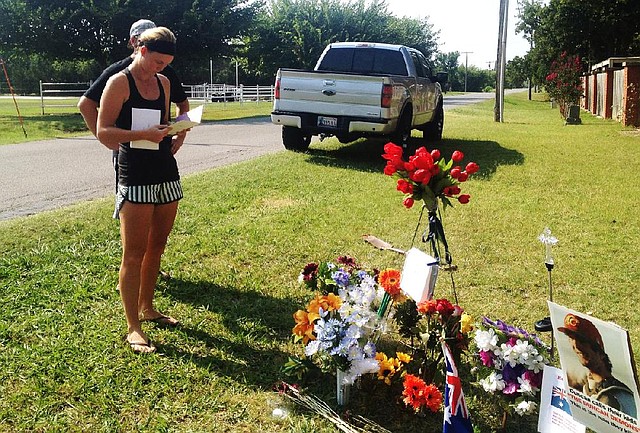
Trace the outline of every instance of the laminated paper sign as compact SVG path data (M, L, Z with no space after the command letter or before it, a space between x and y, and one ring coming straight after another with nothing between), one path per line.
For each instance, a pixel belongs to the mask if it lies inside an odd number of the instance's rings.
M423 252L416 248L411 248L406 254L406 256L402 272L400 286L403 291L417 303L430 299L433 295L438 272L438 261L433 257Z
M568 394L565 387L564 371L545 364L542 384L538 425L538 432L543 433L584 433L586 430L585 426L574 420L571 411Z

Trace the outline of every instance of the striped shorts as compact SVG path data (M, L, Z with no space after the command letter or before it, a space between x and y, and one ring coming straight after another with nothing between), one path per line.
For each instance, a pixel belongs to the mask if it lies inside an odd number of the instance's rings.
M183 198L183 193L180 180L175 180L152 185L127 186L119 184L117 190L115 208L113 218L119 218L119 212L125 201L141 204L167 204L179 200Z

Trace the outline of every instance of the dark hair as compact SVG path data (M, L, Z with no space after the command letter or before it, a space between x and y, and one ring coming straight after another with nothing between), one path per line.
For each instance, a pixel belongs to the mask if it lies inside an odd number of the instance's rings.
M176 39L173 33L167 27L157 27L146 30L138 37L138 46L146 46L151 51L174 56L176 49Z
M569 335L569 337L574 339L577 342L583 343L589 347L595 353L601 356L606 367L609 373L611 373L613 368L612 363L608 355L598 343L590 339L586 338L579 334L575 334L573 335Z

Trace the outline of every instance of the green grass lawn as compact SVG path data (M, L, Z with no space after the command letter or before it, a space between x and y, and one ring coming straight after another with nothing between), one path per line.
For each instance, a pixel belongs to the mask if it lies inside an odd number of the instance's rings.
M28 97L18 97L15 102L11 97L2 97L0 101L0 145L54 138L64 136L74 136L90 134L76 106L79 98L55 98L45 101L45 114L42 114L42 103L40 98ZM244 102L206 103L203 115L203 122L269 115L273 103L266 101L259 102ZM191 107L194 108L203 102L191 101Z
M280 369L290 356L300 356L303 350L290 339L294 314L311 296L295 282L301 269L309 261L332 260L344 253L373 268L402 267L402 256L376 250L361 240L362 234L373 234L401 248L409 248L418 217L418 209L406 210L391 178L383 175L382 144L359 141L346 146L327 139L306 153L283 152L184 178L185 197L161 267L171 275L158 281L157 303L161 310L182 320L183 326L175 330L146 327L159 350L152 356L136 356L121 342L126 329L116 286L120 252L118 223L111 219L112 197L0 223L0 431L332 432L335 427L319 417L293 407L284 421L272 418L272 408L285 405L272 388L280 379L296 382L333 405L334 377L316 372L301 381L283 375ZM546 101L527 101L525 93L506 97L504 123L493 123L492 101L446 112L444 140L437 146L445 156L458 148L482 169L462 186L472 202L446 210L443 221L453 258L459 269L454 275L459 302L473 317L489 316L532 330L535 321L545 316L548 291L543 245L536 237L548 226L559 240L555 251L554 301L628 328L634 348L640 343L640 319L633 306L640 277L637 255L640 226L636 210L640 187L632 172L640 163L640 139L615 122L583 114L583 125L567 127ZM441 432L442 413L417 418L379 386L364 380L363 389L354 391L349 413L366 417L394 432ZM487 404L482 391L466 382L464 388L477 432L494 432L500 428L501 411ZM535 432L537 418L511 419L507 431ZM439 279L435 296L452 298L451 281L446 277Z

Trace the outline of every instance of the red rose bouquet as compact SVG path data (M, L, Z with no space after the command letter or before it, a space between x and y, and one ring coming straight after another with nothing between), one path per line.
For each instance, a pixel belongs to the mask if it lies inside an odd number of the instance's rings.
M403 203L406 208L411 208L416 201L422 200L430 213L438 209L438 200L442 201L443 207L452 206L452 199L457 199L459 203L465 204L469 202L470 198L469 194L461 194L460 184L466 181L468 177L479 170L479 166L474 162L469 162L464 168L460 165L465 155L457 150L452 153L451 159L447 161L440 155L440 151L435 149L430 152L424 147L419 147L407 162L402 159L403 148L389 141L384 147L385 152L382 156L388 162L384 169L384 174L397 178L397 189L405 195Z

